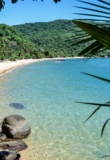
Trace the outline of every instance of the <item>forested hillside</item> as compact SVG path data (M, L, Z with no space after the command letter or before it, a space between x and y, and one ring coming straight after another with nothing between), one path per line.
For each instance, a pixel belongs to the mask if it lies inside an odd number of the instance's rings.
M77 33L78 28L74 26L73 22L69 20L55 20L57 21L47 22L27 23L25 24L14 26L17 30L24 38L29 40L34 43L39 52L42 56L55 57L59 55L62 56L76 56L80 50L81 48L71 45L70 40L73 42L74 42L74 38Z
M17 33L16 29L13 27L7 26L9 25L1 24L0 27L0 60L8 59L11 60L27 58L36 58L38 57L38 53L36 48L34 44L31 42L27 40Z
M18 25L12 27L4 24L0 24L0 60L9 59L9 60L13 60L27 58L34 58L53 57L62 56L64 57L77 56L80 51L88 45L88 43L75 46L74 43L76 41L75 37L80 34L79 29L79 28L74 25L72 21L68 20L55 20L57 21L47 22L27 23L26 24ZM110 56L110 53L106 51L106 53L100 53L102 54Z

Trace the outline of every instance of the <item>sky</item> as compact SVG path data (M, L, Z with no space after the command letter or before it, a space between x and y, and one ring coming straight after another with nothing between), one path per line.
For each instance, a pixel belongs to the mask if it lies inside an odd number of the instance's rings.
M0 10L0 24L4 23L5 24L12 26L13 25L36 22L47 22L56 20L60 19L64 19L71 20L79 18L78 15L74 14L75 13L79 12L79 9L74 7L77 6L81 5L84 7L85 4L82 4L80 3L76 0L61 0L61 2L56 3L52 0L43 0L43 2L40 0L27 0L21 1L23 0L18 0L18 2L14 4L11 3L11 0L5 0L6 3L4 9L3 8L1 12ZM96 0L92 0L92 2L96 2Z

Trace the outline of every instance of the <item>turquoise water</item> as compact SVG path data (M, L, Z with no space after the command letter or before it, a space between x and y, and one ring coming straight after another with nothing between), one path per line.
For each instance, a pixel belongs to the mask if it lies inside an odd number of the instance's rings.
M32 131L30 135L25 141L29 147L25 152L25 160L91 160L96 160L103 159L102 156L110 154L110 122L108 123L102 138L100 138L101 128L106 120L110 117L109 113L110 109L106 107L102 107L91 119L84 123L86 119L96 108L95 106L77 103L75 101L104 103L110 101L110 84L88 76L81 73L81 72L85 72L105 77L110 79L110 59L92 59L86 62L81 59L68 59L65 61L58 62L52 61L47 61L30 64L30 65L21 67L11 72L6 74L0 78L0 104L1 120L6 116L12 114L19 114L25 117L29 122L32 128ZM12 104L19 103L23 106L16 106Z

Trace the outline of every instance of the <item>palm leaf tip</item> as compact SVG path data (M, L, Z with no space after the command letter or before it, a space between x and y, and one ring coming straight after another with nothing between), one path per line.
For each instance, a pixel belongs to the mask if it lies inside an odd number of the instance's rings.
M87 121L99 110L101 106L100 106L96 108L92 113L85 121L86 122Z
M107 119L102 128L101 133L101 137L102 137L106 126L110 119L110 118L108 119Z

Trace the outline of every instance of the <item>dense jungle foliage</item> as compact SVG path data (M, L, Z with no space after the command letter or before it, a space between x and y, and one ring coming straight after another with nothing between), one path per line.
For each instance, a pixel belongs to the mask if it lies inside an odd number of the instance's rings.
M81 44L75 45L73 44L77 41L75 37L80 35L80 33L79 28L75 26L73 22L69 20L55 20L57 21L47 22L27 23L25 24L13 26L14 27L3 24L0 24L0 49L1 47L0 54L0 60L9 59L9 60L13 60L27 58L37 58L50 57L48 58L60 56L65 57L77 56L80 51L88 45L89 42ZM105 53L109 55L109 52L105 51L107 52Z
M4 60L7 59L11 60L27 58L36 58L38 57L38 53L36 48L34 44L31 42L25 39L17 33L16 29L13 27L8 26L4 24L1 24L0 27L0 60Z
M79 53L90 44L90 42L74 45L77 42L75 41L79 41L79 38L75 38L77 37L80 36L81 32L80 28L75 25L71 20L55 20L57 21L47 22L28 23L25 24L14 26L17 30L23 37L24 38L34 43L41 57L43 56L50 57L56 57L59 55L65 57L70 56L68 57L78 56L78 52ZM106 51L106 53L102 52L101 53L97 53L98 56L103 56L107 55L110 56L110 52ZM80 37L82 38L84 39L86 36L84 37Z
M68 20L55 20L57 21L47 22L27 23L25 24L14 26L17 30L23 37L24 38L34 43L36 47L37 48L39 53L43 56L52 57L57 57L58 55L66 57L67 56L73 56L77 54L74 47L67 41L71 39L74 40L75 33L77 29L76 27L75 29L73 22Z

